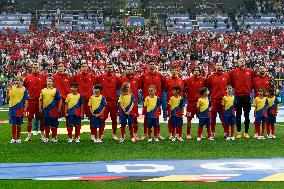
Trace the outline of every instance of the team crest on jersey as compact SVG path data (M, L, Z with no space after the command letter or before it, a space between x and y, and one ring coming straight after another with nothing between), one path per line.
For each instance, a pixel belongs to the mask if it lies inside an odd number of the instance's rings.
M249 72L246 72L246 75L249 75Z

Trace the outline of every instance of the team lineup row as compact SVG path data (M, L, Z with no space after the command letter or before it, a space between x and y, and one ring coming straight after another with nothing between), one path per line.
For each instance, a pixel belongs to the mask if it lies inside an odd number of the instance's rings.
M71 77L65 74L63 63L58 64L58 72L51 77L41 74L37 63L33 64L32 73L23 79L19 76L15 80L15 86L11 86L9 93L10 100L9 105L10 122L12 126L12 143L20 142L21 125L25 114L28 119L27 129L28 133L27 141L31 141L32 118L40 119L40 125L42 140L48 143L50 130L52 130L52 141L57 142L57 130L59 113L66 116L66 125L68 132L68 142L72 142L72 130L75 125L75 141L80 142L80 135L81 119L84 113L90 120L91 138L96 142L101 142L105 126L105 121L110 113L112 123L113 139L117 140L117 114L119 109L119 115L121 127L121 142L125 141L125 129L127 124L130 131L131 142L139 139L137 135L138 127L138 90L142 89L143 102L144 126L144 134L140 139L143 139L148 135L148 140L152 141L152 127L154 127L154 140L158 141L161 138L158 117L160 113L160 98L164 89L167 94L167 116L169 117L168 126L171 141L182 140L183 108L187 101L186 115L187 119L187 138L191 139L191 120L196 114L199 118L198 141L202 138L202 127L207 126L208 140L214 140L217 112L221 115L224 134L227 140L234 140L234 125L237 124L237 138L241 138L241 116L243 108L245 119L245 138L250 138L248 133L250 121L249 112L251 107L250 92L254 87L255 97L254 104L256 108L255 115L255 137L259 139L264 138L264 128L266 128L268 138L276 138L274 134L277 111L277 99L274 95L274 90L269 78L265 73L265 67L261 66L257 72L245 67L244 59L240 58L238 62L239 67L227 73L223 72L222 64L215 62L215 72L203 78L200 74L200 68L196 67L192 71L193 76L184 81L179 78L179 68L173 64L170 70L172 77L164 78L156 69L155 62L149 61L148 66L149 70L139 77L134 74L132 65L127 66L126 75L120 79L113 72L113 64L106 64L106 74L96 76L90 72L87 64L81 64L81 72ZM121 89L119 99L117 95L117 89ZM263 127L261 134L259 129L262 122ZM208 97L210 89L210 107Z

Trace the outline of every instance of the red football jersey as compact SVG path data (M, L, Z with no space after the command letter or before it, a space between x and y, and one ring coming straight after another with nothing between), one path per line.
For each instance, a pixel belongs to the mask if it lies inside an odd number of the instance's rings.
M257 76L253 79L253 80L254 97L256 97L258 96L258 89L263 88L267 90L268 89L272 87L271 82L270 84L270 80L268 76L259 76L261 75Z
M83 96L84 100L84 101L88 101L91 96L92 96L93 92L93 88L96 81L96 76L92 73L82 74L84 73L80 73L73 76L72 81L77 82L78 84L78 92Z
M226 86L231 83L230 82L228 74L222 73L213 73L213 74L209 76L207 80L207 84L210 90L210 95L211 99L219 99L223 98L226 94Z
M141 77L140 80L140 85L142 89L142 95L144 99L148 96L149 96L149 88L152 84L153 85L156 87L156 96L158 96L160 98L162 95L163 90L164 86L164 80L165 80L161 73L160 73L156 71L153 74L149 72L144 73Z
M32 73L34 74L30 74L24 78L24 85L28 91L29 99L32 100L38 100L40 96L41 90L46 87L46 81L47 75L43 74L36 74Z
M107 101L111 100L115 100L115 102L118 98L117 93L118 88L119 90L119 78L114 74L109 74L105 73L107 74L103 74L99 76L98 75L97 82L98 83L102 85L102 89L101 94L105 97Z
M197 101L201 96L200 92L199 90L204 87L206 86L206 79L203 77L192 76L184 81L186 96L187 100L191 101L195 100Z
M120 79L120 88L124 82L129 82L131 86L131 91L134 96L135 99L135 103L138 103L138 91L140 88L140 78L134 75L130 75L128 77L128 75L121 78Z
M57 73L53 75L54 81L55 79L54 86L57 90L58 88L58 90L60 94L63 99L66 99L67 96L70 92L71 79L69 75L67 74L61 74Z
M172 95L173 97L172 89L176 86L180 87L181 88L181 92L180 95L183 96L184 88L184 83L182 79L177 77L169 77L171 78L167 78L165 81L165 88L167 95L167 101L169 100Z
M243 69L239 68L235 68L237 69L232 70L229 72L230 80L234 89L235 96L250 96L250 94L252 87L252 82L255 75L252 69L248 68Z

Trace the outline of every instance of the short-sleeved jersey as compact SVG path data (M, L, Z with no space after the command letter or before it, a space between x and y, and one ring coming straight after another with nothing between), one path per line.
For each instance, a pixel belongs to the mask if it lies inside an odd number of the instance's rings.
M266 97L261 98L257 97L256 97L253 102L254 107L255 105L256 113L256 117L260 117L265 116L265 117L267 116L267 112L268 102Z
M160 103L160 99L156 96L152 97L148 96L145 98L144 105L144 106L146 110L146 118L159 118L160 110L159 112Z
M210 118L209 106L209 102L208 98L199 98L197 102L197 108L199 108L199 118Z
M230 116L235 115L235 110L236 98L233 96L224 96L222 100L222 104L224 107L224 116Z
M171 96L168 103L170 105L171 117L183 117L183 108L185 103L184 99L180 96Z
M43 88L40 94L40 100L42 100L43 112L43 116L46 117L57 117L59 116L58 107L58 103L61 99L61 97L58 90L55 88Z
M23 117L23 114L25 102L28 98L28 92L25 87L19 87L13 86L9 91L9 115L12 116L19 117Z
M118 102L119 102L121 106L125 109L126 112L129 111L130 107L131 109L132 104L136 103L135 102L134 95L132 94L126 94L124 95L120 95Z
M67 112L69 116L73 115L77 116L81 116L81 107L83 104L84 103L82 95L78 93L75 95L71 93L69 94L68 94L65 101L67 105L68 110L67 111Z
M268 115L275 115L277 110L277 107L279 103L278 99L274 96L275 97L267 98L268 102L268 109L267 111Z
M101 95L99 96L92 95L89 100L88 104L91 108L91 112L93 112L95 114L99 114L107 104L105 97Z

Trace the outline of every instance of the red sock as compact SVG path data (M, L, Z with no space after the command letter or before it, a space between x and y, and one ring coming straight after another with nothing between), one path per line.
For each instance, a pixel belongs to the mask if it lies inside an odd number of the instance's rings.
M32 129L32 126L31 125L27 125L27 132L29 132L30 133Z
M45 127L45 137L48 138L49 138L50 128L51 127Z
M209 125L207 128L208 139L209 138L211 137L211 129Z
M231 137L235 136L234 135L234 125L232 125L231 128Z
M160 128L160 126L156 126L155 128L154 126L154 137L157 138L159 134Z
M117 131L117 125L116 121L115 122L113 118L112 121L112 126L113 134L116 135ZM114 119L116 120L116 118Z
M224 129L224 134L226 137L229 136L229 125L226 129L226 125L223 125L222 123L223 131ZM214 133L215 133L215 132L214 131Z
M44 132L45 128L44 122L43 119L44 118L40 119L40 131L43 132Z
M157 128L157 136L160 135L160 125L158 125Z
M51 127L52 132L52 136L53 138L57 138L57 127Z
M79 138L80 136L80 129L81 129L80 125L77 125L75 128L75 138Z
M135 135L138 131L138 122L137 118L138 117L134 118L134 125L133 123L134 131Z
M255 135L257 132L256 133L257 129L256 126L257 128L257 126L255 122L254 121L254 125Z
M190 135L191 133L191 126L187 126L187 135Z
M93 129L94 133L95 139L98 139L98 135L97 128L95 128Z
M179 137L182 137L182 128L178 127L177 126L177 130Z
M121 138L125 138L125 129L126 125L121 125Z
M148 127L148 137L149 139L152 138L152 128ZM154 128L154 132L155 132L155 126ZM154 134L155 134L156 133L154 133Z
M100 128L99 129L99 138L101 138L103 134L104 131L102 127Z
M173 137L175 137L176 133L176 128L171 127L171 132Z
M103 131L105 128L105 119L102 124Z
M274 123L271 123L271 132L273 136L275 133L275 127Z
M17 130L16 126L17 125L12 125L12 138L16 140L16 135L17 131L16 128Z
M261 136L264 136L265 131L265 127L266 127L264 123L262 123L262 129Z
M147 135L147 127L148 129L147 124L147 120L145 115L144 120L143 126L144 128L144 135Z
M91 128L91 135L95 135L95 133L94 128Z
M203 131L203 127L198 127L198 136L200 139Z
M260 125L255 124L255 132L259 137L260 135Z
M216 125L211 125L210 132L215 133L215 129ZM208 131L208 126L207 129Z
M69 126L68 128L67 126L68 136L69 138L73 138L72 137L73 126Z
M226 135L227 138L229 135L229 125L225 125L224 128L224 132Z
M65 123L66 123L67 132L68 132L69 124L67 119L69 118L65 117L66 121Z
M133 138L133 134L134 130L133 126L129 126L130 134L131 138Z
M266 127L267 135L270 135L271 134L270 125L271 124L266 124Z
M173 133L173 129L171 123L171 117L168 121L168 129L169 133ZM173 136L175 135L173 134L172 134Z
M17 126L17 140L20 139L21 133L21 126Z

